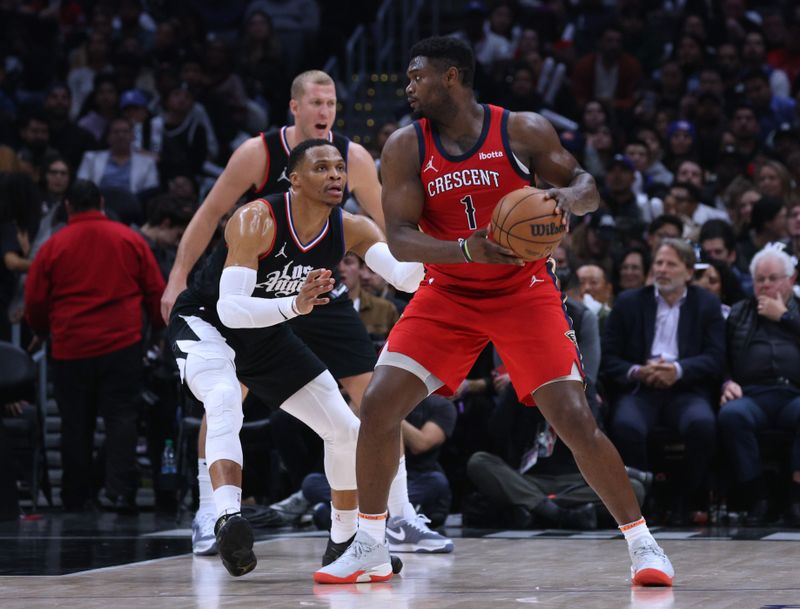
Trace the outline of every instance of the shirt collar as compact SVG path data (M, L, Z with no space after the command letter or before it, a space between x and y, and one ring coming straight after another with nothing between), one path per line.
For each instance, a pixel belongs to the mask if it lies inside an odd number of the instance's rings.
M72 224L78 222L102 219L107 219L106 215L102 211L98 210L87 210L89 211L78 212L71 215L68 219L68 224Z
M662 303L667 306L670 306L665 299L661 296L660 292L656 286L655 291L655 298L658 305ZM684 302L687 296L688 290L685 286L683 293L680 298L674 306L680 307Z

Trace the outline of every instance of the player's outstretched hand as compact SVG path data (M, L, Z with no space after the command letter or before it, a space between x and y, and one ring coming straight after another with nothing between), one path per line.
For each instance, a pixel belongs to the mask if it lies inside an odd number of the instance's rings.
M334 285L334 281L331 275L331 271L327 269L315 269L310 272L296 297L295 302L296 309L301 315L305 315L311 312L315 306L323 305L328 303L330 299L321 295L330 291Z
M466 241L468 249L473 262L496 264L507 264L524 265L525 261L517 256L515 252L507 248L501 246L488 238L488 228L476 230Z

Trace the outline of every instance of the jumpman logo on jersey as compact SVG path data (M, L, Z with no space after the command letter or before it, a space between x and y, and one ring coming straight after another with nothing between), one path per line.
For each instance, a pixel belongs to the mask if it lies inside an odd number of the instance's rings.
M429 170L433 170L434 172L438 173L438 171L433 164L434 157L432 156L431 156L428 162L423 170L423 173Z
M283 245L281 248L275 256L276 258L282 256L288 259L288 257L285 251L287 244L285 241Z
M542 282L545 280L537 278L534 273L534 275L531 276L531 281L529 287L533 287L536 283Z
M288 182L290 182L290 181L286 173L286 168L284 167L277 181L281 181L284 180Z

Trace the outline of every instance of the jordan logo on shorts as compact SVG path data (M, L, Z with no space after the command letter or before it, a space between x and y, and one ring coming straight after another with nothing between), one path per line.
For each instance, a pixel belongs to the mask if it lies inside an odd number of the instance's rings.
M275 256L276 258L279 257L283 256L283 257L288 259L288 257L285 251L287 244L285 241L283 245L281 248Z
M433 164L434 156L431 156L428 162L423 170L423 173L429 170L433 170L434 172L438 173L438 171Z
M534 275L531 276L531 281L529 287L533 287L536 283L542 282L545 280L541 279L538 278Z

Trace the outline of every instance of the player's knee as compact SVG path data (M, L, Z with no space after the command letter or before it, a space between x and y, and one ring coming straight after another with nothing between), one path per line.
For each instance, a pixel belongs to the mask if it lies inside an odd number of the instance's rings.
M371 385L365 392L361 405L360 414L362 425L373 428L390 428L399 426L404 417L407 409L403 401L391 396L384 388L376 388Z
M350 451L355 452L360 426L359 419L354 418L342 421L333 427L328 437L323 439L335 446L337 450Z

